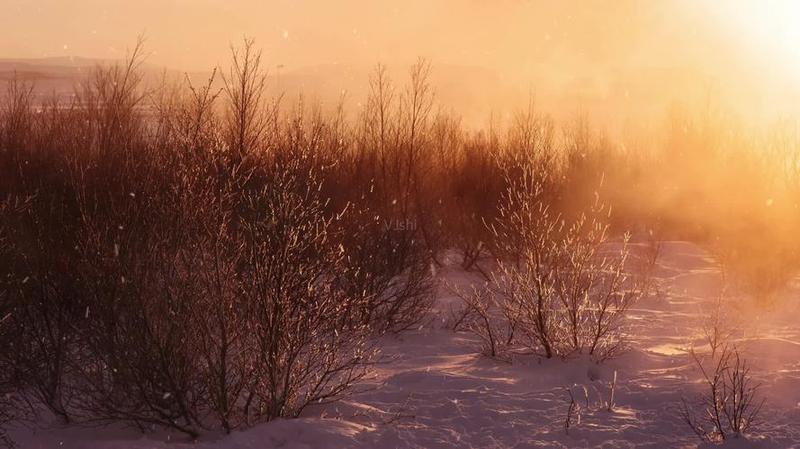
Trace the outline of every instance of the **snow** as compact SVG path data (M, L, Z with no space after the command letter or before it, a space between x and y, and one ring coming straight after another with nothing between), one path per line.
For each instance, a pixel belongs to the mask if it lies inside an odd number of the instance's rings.
M665 243L657 272L666 294L641 300L630 313L630 351L600 366L583 357L570 360L541 360L533 356L515 356L510 363L487 358L479 354L480 343L469 333L449 331L445 325L449 309L458 302L444 287L429 321L419 329L397 336L383 338L380 342L384 359L353 396L339 403L307 409L301 419L275 421L229 435L208 435L196 442L187 442L184 437L158 432L144 436L128 429L37 426L14 429L12 434L22 448L127 449L197 448L201 449L328 448L515 448L705 448L679 415L682 397L690 398L702 388L698 373L684 350L692 345L699 346L700 313L717 296L722 280L713 258L693 244L679 242ZM738 341L763 387L766 405L753 435L717 446L727 448L800 448L800 313L797 306L798 286L793 285L785 298L772 308L756 307L739 298L732 313L742 327ZM581 409L580 423L573 422L568 432L563 429L569 402L569 387ZM469 283L474 277L449 267L436 274L452 283ZM618 377L613 408L606 407L615 371Z

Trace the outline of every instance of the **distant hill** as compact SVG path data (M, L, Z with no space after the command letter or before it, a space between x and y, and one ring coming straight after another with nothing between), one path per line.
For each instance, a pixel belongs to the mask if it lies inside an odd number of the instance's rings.
M283 95L285 104L290 107L303 95L306 102L317 101L332 107L344 96L346 105L350 110L358 108L365 98L369 87L369 78L375 66L349 66L330 64L291 69L283 67L266 67L269 76L268 91L271 96ZM457 112L467 123L482 124L488 119L488 109L502 109L503 104L508 104L516 95L508 88L500 75L486 68L469 66L434 65L431 75L431 82L435 89L437 102L443 107ZM88 75L94 66L111 62L97 59L59 57L32 59L0 59L0 82L15 78L33 83L36 94L43 97L51 95L66 96L72 94L77 83ZM188 77L195 84L205 84L212 71L185 73L177 70L147 65L145 80L150 85L157 84L164 74L173 79ZM388 70L398 94L403 90L408 79L408 67L390 66ZM223 86L219 74L215 84L219 87Z
M51 58L23 59L0 59L0 82L16 79L33 83L36 94L42 97L53 95L64 96L71 94L77 82L85 77L94 66L103 61L86 58L53 57Z
M32 81L61 79L62 80L73 80L85 75L94 66L102 62L101 60L90 59L86 58L59 58L23 59L0 59L0 79L11 79L16 76L19 79Z
M604 77L589 73L577 73L564 77L557 83L544 78L522 85L489 68L478 66L438 64L434 62L430 80L435 92L437 105L462 117L462 123L471 127L486 127L491 116L496 120L506 120L514 110L526 106L530 95L534 97L537 109L551 114L563 122L579 114L587 114L593 123L611 132L630 121L657 123L664 118L667 107L678 98L706 98L709 85L701 74L681 69L654 68L616 72ZM268 76L267 94L272 97L283 95L284 108L292 108L302 98L305 103L320 102L324 109L330 110L344 97L346 110L352 115L361 108L369 89L369 77L376 67L333 64L294 68L279 66L265 66ZM64 97L72 95L78 82L86 77L96 65L112 62L97 59L59 57L34 59L0 59L0 83L13 77L34 83L36 94L42 98L53 95ZM185 72L152 65L145 65L145 83L149 86L158 85L166 74L167 79L183 81L187 76L195 86L205 84L212 71ZM386 67L399 97L408 80L408 66L393 65ZM222 88L222 76L217 74L215 88ZM4 90L0 84L0 96Z

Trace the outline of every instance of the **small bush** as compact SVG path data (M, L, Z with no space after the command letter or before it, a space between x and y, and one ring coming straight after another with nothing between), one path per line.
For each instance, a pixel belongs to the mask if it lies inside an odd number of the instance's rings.
M534 174L529 172L510 187L495 228L498 241L511 250L518 251L519 260L499 260L499 268L493 277L498 290L502 292L504 307L510 310L505 314L516 317L519 324L520 337L528 348L547 357L564 356L577 352L584 352L602 359L612 356L624 347L622 328L627 310L636 296L626 285L626 275L623 270L627 254L627 236L620 243L612 244L608 239L607 209L597 201L587 211L570 220L552 211L544 200L545 194L542 184L533 178Z
M368 299L358 311L361 321L369 324L379 333L390 331L396 332L408 329L421 321L432 304L434 284L430 266L431 260L418 229L413 226L405 227L384 215L353 205L347 215L341 221L341 225L348 230L341 243L346 250L345 259L348 269L339 277L344 290L354 296L365 295Z
M506 314L512 309L504 307L503 303L499 301L499 295L491 290L491 284L487 283L479 287L473 284L470 291L466 291L454 286L449 286L451 291L463 301L464 307L454 326L454 330L464 329L478 336L482 343L482 351L484 355L494 358L505 358L514 340L514 332L517 324L515 315Z
M752 429L764 404L764 400L759 398L759 384L755 383L750 372L750 367L735 347L731 348L727 345L709 358L703 358L694 351L689 352L702 374L706 390L694 404L684 400L682 415L685 421L703 442L721 442L725 440L739 438Z
M289 169L282 168L275 172L275 184L259 193L247 195L248 208L255 218L243 223L244 247L244 266L240 276L249 332L252 339L250 362L253 366L252 405L256 414L267 419L297 416L307 405L335 400L365 374L372 355L366 340L370 332L367 324L354 322L350 314L363 307L361 303L370 299L365 292L357 296L339 288L335 278L346 273L344 248L331 245L330 222L322 213L322 203L315 195L314 185L299 185Z

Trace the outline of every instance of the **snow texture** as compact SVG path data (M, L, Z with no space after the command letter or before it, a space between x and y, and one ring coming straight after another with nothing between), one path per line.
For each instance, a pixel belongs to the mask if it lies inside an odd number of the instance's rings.
M691 448L704 447L679 414L683 397L691 398L701 390L699 373L684 350L691 345L700 346L701 310L717 296L721 282L720 272L709 255L690 243L674 242L666 244L657 270L666 294L641 300L631 311L629 333L630 351L600 366L587 359L542 360L534 356L515 356L510 364L479 355L479 342L469 333L449 331L445 325L450 308L459 302L442 288L430 320L419 329L381 340L383 361L350 399L336 404L309 408L300 419L275 421L228 435L207 435L197 442L187 442L184 437L157 432L143 436L135 430L115 428L65 428L39 423L11 431L21 448L108 449L197 449L442 448ZM797 287L793 285L777 306L754 308L745 300L738 300L731 313L740 318L741 334L738 344L751 364L767 401L753 435L718 446L728 448L779 448L800 447L800 328ZM569 387L580 406L580 423L573 423L568 432L563 428L569 404ZM469 283L473 277L451 267L436 274L452 282ZM618 377L613 410L605 406L615 370Z

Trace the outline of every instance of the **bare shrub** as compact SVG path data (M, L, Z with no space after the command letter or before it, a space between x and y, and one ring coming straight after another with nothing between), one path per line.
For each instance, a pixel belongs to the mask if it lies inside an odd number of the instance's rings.
M364 297L346 295L335 280L337 275L345 275L343 249L335 245L317 188L297 166L271 166L272 162L251 158L251 170L261 171L257 178L272 180L258 190L243 190L230 182L234 173L252 179L239 169L231 174L224 157L208 165L172 166L178 177L148 178L147 190L113 200L107 214L85 214L82 277L91 281L86 294L91 298L81 341L88 354L71 388L81 393L75 408L86 421L126 421L145 429L152 425L173 428L194 437L203 430L220 426L225 431L277 417L294 417L309 404L337 399L365 374L372 355L366 344L369 327L354 323L348 314ZM167 162L153 156L154 168Z
M265 100L264 95L266 84L266 73L262 72L261 59L261 52L255 48L255 42L251 39L245 39L241 49L231 48L233 63L229 73L222 76L226 101L225 128L225 133L230 152L232 164L240 163L248 154L266 147L268 143L266 139L271 116L265 108Z
M479 135L464 143L462 149L455 154L452 164L442 176L448 180L451 199L445 219L447 229L451 231L450 241L461 253L461 267L466 270L474 268L482 256L489 255L493 245L493 235L488 225L497 218L497 201L501 196L505 187L501 169L498 164L496 150L491 142Z
M141 145L146 134L140 108L146 95L142 85L143 75L141 68L144 61L144 37L139 37L136 44L124 62L105 66L97 66L76 92L77 100L86 125L85 131L88 147L84 151L90 152L96 164L106 164L102 169L113 170L113 164L120 158L127 156L131 150Z
M301 186L290 170L282 168L274 173L275 181L269 188L248 197L247 209L253 218L243 223L245 260L241 274L242 294L247 301L248 331L252 338L251 361L253 365L252 404L255 415L267 419L296 416L309 404L334 400L351 388L355 382L364 376L372 355L366 340L369 330L367 324L353 322L348 314L353 310L359 310L367 292L355 297L338 288L335 278L344 274L346 269L344 248L330 245L330 220L325 218L314 185Z
M479 287L473 284L470 291L465 291L453 285L448 285L449 289L463 301L464 307L458 319L458 325L454 329L462 328L478 336L482 343L482 352L487 356L494 358L503 358L507 356L507 352L514 341L514 332L516 324L516 320L514 316L503 315L511 310L505 307L498 293L491 290L491 286L487 283Z
M188 327L194 339L191 350L196 360L192 369L200 372L198 392L203 397L198 407L211 416L226 433L255 421L242 398L250 394L253 366L248 358L247 317L239 272L244 260L240 227L241 196L242 184L251 176L241 165L231 161L230 149L225 142L231 137L220 131L214 105L221 91L212 90L216 73L212 73L206 84L196 88L187 79L188 91L171 109L159 108L160 122L169 126L162 146L166 149L175 146L180 149L173 188L176 195L171 201L174 212L181 217L181 229L192 237L183 241L178 253L181 269L188 282L183 292L189 296L192 305L183 325Z
M166 198L168 179L174 164L145 143L146 135L140 108L144 96L140 87L141 41L126 64L97 68L79 93L81 100L82 145L66 155L67 159L60 171L66 171L68 213L57 217L72 228L63 266L48 267L45 277L69 276L73 284L72 302L68 311L49 306L50 312L39 312L40 317L54 312L64 323L67 338L59 338L67 347L53 354L64 353L62 358L47 357L65 364L59 378L59 387L68 394L69 403L62 403L63 412L83 420L124 420L142 425L165 423L181 428L176 416L191 407L181 403L179 383L185 382L187 353L179 349L181 338L186 339L169 320L178 304L186 306L184 295L173 296L184 284L169 282L178 279L179 265L174 263L177 230L168 226L181 220L171 221ZM46 335L53 333L52 321L43 325ZM48 226L45 232L55 234L56 226ZM39 235L38 241L47 242Z
M611 357L624 347L622 328L626 311L636 296L625 285L626 275L623 270L627 254L627 235L615 246L608 241L607 209L597 201L588 210L570 221L553 212L545 201L545 191L532 172L527 172L509 188L500 216L494 228L499 242L519 255L519 260L499 260L499 270L493 275L495 284L505 297L504 305L511 310L508 315L518 317L520 334L528 348L547 357L562 356L584 351L600 359Z
M74 323L78 336L78 347L67 382L76 397L72 408L82 422L122 421L146 429L156 426L172 428L195 437L202 425L202 374L196 367L195 336L191 318L196 309L197 286L194 254L186 250L203 235L197 227L200 199L179 182L182 172L177 153L163 151L158 147L141 144L134 147L130 141L126 145L109 142L110 150L87 156L78 187L79 231L76 237L76 262L73 268L80 280L82 304L79 317ZM131 114L129 120L142 120L137 114ZM113 84L116 76L128 77L123 73L108 78ZM98 91L107 87L97 84Z
M407 230L400 222L386 221L366 208L353 205L341 221L341 226L347 230L341 242L346 250L345 258L348 268L340 277L343 288L351 295L366 295L368 299L359 312L362 321L369 324L379 333L389 331L403 331L419 323L430 308L433 298L434 281L430 269L430 260L418 231L411 225Z
M707 389L694 404L684 399L682 414L685 421L703 442L718 442L741 437L751 430L757 419L764 403L758 396L760 385L754 382L747 363L736 348L725 345L716 355L706 359L691 349L690 355L701 372L704 383Z
M71 245L75 229L74 224L73 191L63 176L67 152L52 144L64 135L62 125L75 125L71 120L57 120L45 110L39 115L33 115L33 91L31 87L12 79L2 110L2 133L0 137L0 187L7 205L0 218L5 246L0 262L0 270L3 274L3 302L7 313L3 315L4 351L2 355L6 372L21 391L44 406L65 422L69 420L62 380L73 344L72 319L76 310L75 278L67 269L74 251ZM15 207L22 200L26 207Z
M405 175L401 175L401 182L413 205L417 228L427 249L428 255L437 265L441 265L438 256L445 238L442 223L442 199L441 184L431 178L436 175L436 159L434 154L431 112L434 106L435 94L430 82L431 64L427 59L419 58L409 71L409 82L400 97L399 112L400 125L403 132L400 147L406 161L404 165Z
M635 265L631 280L638 295L645 298L654 295L660 295L662 288L661 282L656 276L656 271L659 259L662 253L663 242L657 232L650 228L641 249L632 255L635 261Z
M67 408L70 398L63 384L63 378L68 368L68 362L74 350L75 336L73 324L80 308L77 292L75 274L71 271L74 249L71 245L74 229L71 222L68 190L61 186L48 185L46 178L39 180L27 208L14 212L7 212L2 218L6 226L7 252L0 263L9 277L4 278L6 299L10 305L11 311L4 324L9 333L8 367L19 381L21 390L65 422L70 420Z
M548 208L556 207L562 190L561 179L563 172L562 156L555 142L554 124L550 118L535 111L532 97L526 110L516 112L512 126L507 130L507 135L494 156L501 180L501 189L495 201L496 207L495 220L487 223L491 228L491 253L498 259L519 262L521 248L514 243L522 239L521 229L506 226L502 229L498 229L498 225L508 220L512 214L520 212L517 208L522 207L524 203L512 197L520 194L527 188L534 188L541 205Z
M725 288L716 297L709 310L701 313L708 319L703 323L702 330L703 336L711 351L711 359L715 359L721 349L725 347L732 340L734 332L729 311L729 304L725 304Z
M198 196L185 207L195 207L196 213L192 220L198 227L197 236L185 250L185 260L193 265L187 268L187 273L193 273L193 306L188 319L195 341L192 349L201 374L202 390L205 395L204 403L225 432L253 423L253 417L247 407L243 407L243 397L248 394L251 385L254 367L248 353L252 344L247 333L251 325L247 313L247 298L241 294L241 279L240 272L246 257L242 249L242 239L237 229L235 188L220 174L209 178L199 174L192 180L191 191Z
M487 343L489 354L496 355L500 341L504 345L518 344L547 358L584 352L599 360L612 357L625 348L623 328L627 311L639 292L630 286L624 268L628 253L626 235L617 243L608 239L608 209L597 199L584 211L571 219L551 210L550 194L536 176L547 176L538 171L545 167L534 159L520 165L506 178L509 186L492 229L495 235L495 244L504 257L499 259L497 269L490 274L490 287L480 290L474 288L471 294L458 293L465 304L464 320L472 314L471 330ZM502 314L489 312L499 307Z
M425 168L427 164L425 154L432 96L427 80L429 65L422 61L411 71L411 85L398 96L383 66L378 66L370 81L370 94L360 124L354 149L341 168L341 180L351 179L350 184L342 186L350 192L346 206L348 213L336 224L342 228L342 244L347 250L348 275L342 278L343 285L352 294L366 292L371 299L361 314L378 331L401 331L418 324L431 305L434 284L430 266L438 247L438 231L428 215L434 213L431 198L426 197Z
M30 144L31 130L34 125L33 108L33 95L34 85L20 80L15 76L8 83L0 117L2 117L2 151L9 152L25 148Z

